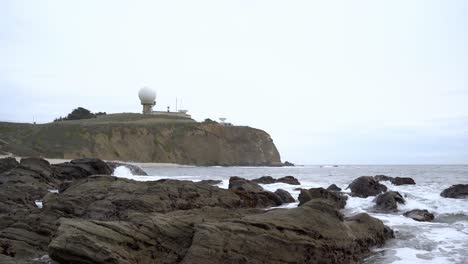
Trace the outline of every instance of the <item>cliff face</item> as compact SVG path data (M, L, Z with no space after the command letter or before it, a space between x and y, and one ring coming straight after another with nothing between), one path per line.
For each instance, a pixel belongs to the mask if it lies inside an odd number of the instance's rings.
M270 136L264 131L248 127L225 127L217 124L197 123L126 123L109 123L105 124L73 123L60 122L40 125L4 123L0 123L0 152L9 153L21 156L27 156L38 155L50 158L60 158L71 159L85 157L94 157L109 160L120 160L140 162L156 162L201 165L250 166L266 165L271 166L280 165L280 156Z

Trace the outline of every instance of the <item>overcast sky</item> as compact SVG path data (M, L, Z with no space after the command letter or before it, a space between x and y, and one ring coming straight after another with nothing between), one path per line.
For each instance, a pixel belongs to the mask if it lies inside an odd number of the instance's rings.
M156 109L174 108L176 96L196 119L227 117L234 124L251 126L265 130L272 136L284 160L305 164L357 164L468 163L468 27L468 3L464 0L320 1L105 1L37 1L1 0L0 8L0 120L49 122L79 106L95 111L116 112L141 112L141 107L137 95L140 86L150 86L158 92Z

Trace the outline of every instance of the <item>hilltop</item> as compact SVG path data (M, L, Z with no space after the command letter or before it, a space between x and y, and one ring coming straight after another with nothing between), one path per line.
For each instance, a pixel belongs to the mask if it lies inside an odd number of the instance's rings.
M70 159L86 157L93 157L108 160L119 160L139 162L159 162L198 165L247 166L276 166L281 165L280 156L270 136L262 130L244 126L225 127L214 122L197 122L191 118L147 115L132 113L121 113L104 115L89 119L61 121L44 124L33 124L0 122L0 154L12 154L20 156L40 156L50 158L59 158Z

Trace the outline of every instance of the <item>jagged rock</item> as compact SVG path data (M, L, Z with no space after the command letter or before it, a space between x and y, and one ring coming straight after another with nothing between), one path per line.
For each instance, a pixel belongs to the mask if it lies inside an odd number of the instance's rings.
M334 263L358 263L370 246L382 245L388 236L385 227L381 221L364 214L346 221L341 217L339 212L325 202L319 201L311 201L303 206L291 209L278 209L259 214L248 215L236 220L216 222L207 222L196 226L195 232L192 243L181 263L204 263L208 264L215 263Z
M217 185L222 183L222 180L202 180L200 181L199 182L199 183L211 185Z
M414 180L412 178L408 177L396 177L390 182L395 185L412 185L416 184Z
M292 185L300 185L300 183L297 178L296 178L292 176L284 176L286 177L282 177L276 180L278 181L276 182L280 182Z
M235 176L230 178L229 183L229 190L233 191L237 195L242 199L245 207L258 208L262 208L281 205L283 202L281 198L276 194L272 192L264 190L261 186L254 182L240 177Z
M119 263L123 264L142 263L291 263L358 263L371 247L382 245L391 236L391 232L381 221L366 214L361 214L345 220L340 213L327 203L320 201L312 201L300 207L292 209L278 209L265 212L211 208L196 209L185 211L176 211L164 214L135 214L126 221L113 222L91 221L76 219L62 219L56 235L49 246L49 256L61 263Z
M19 164L15 158L11 157L7 157L5 158L1 158L0 161L0 173L2 173L9 170L14 168L18 166Z
M283 163L283 166L294 166L296 165L290 162L286 161Z
M381 184L372 177L370 176L362 176L352 181L353 182L347 187L351 189L351 195L359 197L364 198L371 196L375 196L387 190L386 186Z
M262 184L282 183L284 183L292 185L300 185L300 182L295 177L291 176L287 176L276 179L270 176L262 176L262 177L255 179L251 180L254 182Z
M398 203L403 204L405 204L405 200L399 192L391 191L389 191L384 193L377 196L375 200L376 204L376 209L379 211L387 212L392 211L397 211L397 205Z
M255 182L240 177L234 176L229 178L229 184L228 188L234 190L240 190L244 191L253 192L263 191L263 188Z
M320 188L302 189L300 193L298 198L299 202L299 206L300 206L312 200L318 199L322 199L327 201L335 207L339 209L345 208L347 197L338 193L333 191L329 191L325 189L320 187Z
M137 166L132 164L123 163L119 162L113 162L107 161L109 162L106 162L112 170L113 172L117 167L122 166L123 166L129 169L133 175L146 176L148 175L144 170Z
M56 236L50 244L49 249L50 256L61 263L141 263L178 263L182 260L191 244L195 226L199 224L210 221L216 222L232 218L239 218L246 214L261 212L257 210L237 210L214 207L205 207L205 208L171 212L164 214L159 213L145 214L134 214L126 221L113 222L91 221L76 219L62 219Z
M207 206L217 206L225 208L240 208L246 203L234 192L205 184L190 181L166 180L142 182L109 176L91 176L87 178L73 183L66 189L62 192L58 194L56 203L49 205L45 204L43 208L49 208L61 211L74 216L86 219L103 220L119 220L126 219L130 213L137 212L143 213L160 212L168 212L176 210L185 210Z
M384 175L375 175L374 178L377 181L391 181L395 178L393 177L392 177Z
M51 165L57 173L62 181L69 180L73 180L82 179L87 177L91 175L110 175L113 173L113 169L105 162L99 159L84 158L86 159L78 159L72 160L69 162Z
M262 177L255 179L251 180L254 182L262 184L269 184L276 183L277 181L277 180L270 176L262 176Z
M295 202L295 200L291 195L290 193L285 190L281 189L277 189L274 193L278 195L283 203L291 203Z
M326 189L329 191L333 191L340 192L342 189L337 186L338 185L333 184L331 185Z
M404 213L403 215L406 217L411 218L414 220L419 221L430 221L434 220L434 215L427 210L422 210L416 209Z
M453 185L450 187L446 189L441 192L440 196L447 198L468 198L468 184L456 184L458 185Z

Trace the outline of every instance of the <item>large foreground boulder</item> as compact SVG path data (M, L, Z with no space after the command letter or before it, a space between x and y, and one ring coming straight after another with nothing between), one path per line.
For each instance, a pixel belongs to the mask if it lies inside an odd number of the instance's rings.
M300 206L310 201L310 200L319 199L325 200L329 202L334 205L337 209L341 209L345 207L346 203L347 197L343 195L338 192L332 191L327 190L323 188L313 188L309 189L301 189L298 199L299 201L299 206Z
M352 181L353 182L347 187L351 189L351 195L363 198L366 198L370 196L375 196L383 192L387 191L387 190L386 186L381 184L372 177L370 176L362 176Z
M402 195L398 192L393 191L389 191L384 193L377 196L375 200L376 204L375 208L379 211L384 212L392 212L397 211L398 207L398 203L401 204L405 204L405 200Z
M50 204L44 204L44 208L50 208L64 212L73 216L86 219L103 220L120 220L127 219L130 213L139 213L168 212L178 210L186 210L208 206L212 207L216 206L226 208L239 208L245 205L244 201L237 195L234 192L205 184L189 181L167 180L163 180L143 182L109 176L91 176L86 179L74 182L63 192L56 195L56 201Z
M440 196L447 198L467 198L468 196L468 184L456 184L458 185L453 185L450 187L446 189L441 192Z
M300 207L292 209L277 209L265 212L255 211L250 212L217 208L206 208L160 214L156 213L140 215L134 215L126 221L113 222L87 221L76 219L63 219L55 237L49 247L49 256L62 263L120 263L124 264L139 263L282 263L359 263L364 255L369 252L369 248L382 245L392 235L381 221L366 214L362 214L346 219L328 203L321 201L312 201Z

